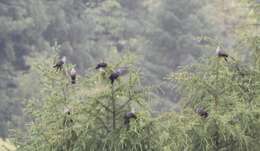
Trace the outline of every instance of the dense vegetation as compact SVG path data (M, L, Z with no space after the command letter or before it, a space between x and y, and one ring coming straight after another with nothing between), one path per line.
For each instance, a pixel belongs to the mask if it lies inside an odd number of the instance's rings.
M0 136L4 139L8 138L13 139L19 150L62 150L69 151L92 150L147 150L164 151L181 150L211 150L215 151L234 150L249 151L259 150L260 146L260 110L259 106L260 74L260 63L259 55L260 43L258 26L259 22L259 3L255 0L164 0L160 1L154 0L49 0L9 0L0 2L0 53ZM108 76L119 67L128 67L128 73L111 84ZM57 72L51 67L60 57L66 55L68 61L61 72ZM215 55L215 48L219 46L231 55L227 61ZM133 109L137 110L137 119L131 119L128 126L124 121L126 113ZM70 84L69 73L72 67L76 68L78 76L76 85ZM104 72L100 72L94 69L96 64L102 61L107 62L108 66Z

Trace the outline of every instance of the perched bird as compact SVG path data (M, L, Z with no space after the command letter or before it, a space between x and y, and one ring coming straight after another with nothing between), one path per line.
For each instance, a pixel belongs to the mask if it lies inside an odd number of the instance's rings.
M124 124L127 128L128 130L130 126L129 123L130 125L130 120L133 119L137 119L137 117L135 113L136 112L130 111L132 112L127 112L124 117Z
M64 114L70 115L71 113L71 109L66 107L65 106L63 113L64 111Z
M128 73L128 71L127 67L121 67L123 68L119 68L114 72L110 75L109 79L110 79L112 84L113 84L115 80L119 78L119 76L122 76Z
M77 73L75 69L76 68L72 68L70 72L71 82L71 84L76 84L76 77Z
M64 113L65 115L63 121L63 125L64 127L68 127L72 126L73 122L73 119L71 117L71 109L67 108L64 108Z
M227 53L220 49L219 45L216 50L216 53L218 57L221 57L225 59L225 61L229 61L227 59L229 56Z
M57 69L56 70L56 71L60 70L61 71L63 67L63 65L64 65L66 61L66 57L64 56L52 67Z
M125 46L125 43L119 42L116 44L116 47L118 52L122 52Z
M103 69L107 67L107 63L103 62L102 62L98 64L97 63L96 69L98 70L99 69Z
M115 72L114 72L110 75L109 79L111 80L111 84L115 83L113 82L120 76Z
M207 118L208 116L208 112L206 111L201 107L200 107L196 109L196 113L198 113L198 115L204 118Z

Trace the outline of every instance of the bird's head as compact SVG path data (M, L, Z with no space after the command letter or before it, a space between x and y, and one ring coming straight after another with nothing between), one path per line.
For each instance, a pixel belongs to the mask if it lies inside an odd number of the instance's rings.
M128 67L120 67L122 68L118 68L115 72L116 73L120 76L122 76L128 73Z
M220 50L220 46L218 46L216 50L216 54L219 54Z
M66 56L63 56L61 59L61 61L65 63L66 61Z
M76 75L76 73L77 73L75 68L72 68L70 72L71 75Z
M197 107L195 110L196 113L199 113L204 111L204 108L202 107Z
M66 114L70 115L71 113L71 108L67 107L64 107L64 111L62 111Z
M135 108L131 108L131 111L134 115L136 113Z
M100 72L104 72L106 71L102 68L98 68L98 71Z

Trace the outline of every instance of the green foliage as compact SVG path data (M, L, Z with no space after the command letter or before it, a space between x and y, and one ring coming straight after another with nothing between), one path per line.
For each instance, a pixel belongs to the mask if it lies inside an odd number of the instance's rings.
M220 58L213 58L209 59L204 59L193 65L183 68L178 72L170 75L170 79L172 79L178 83L180 92L183 100L184 110L181 117L175 117L180 120L182 116L191 118L184 120L183 124L191 126L184 131L192 145L188 146L188 150L242 150L240 151L249 150L258 150L259 145L259 124L260 120L259 117L260 113L259 106L259 95L260 86L259 84L260 72L248 65L244 65L237 61L230 60L226 62ZM208 112L209 116L208 118L203 118L196 114L195 110L200 107L203 107Z
M113 58L107 69L103 72L95 71L93 67L88 70L86 74L79 76L76 85L71 85L68 71L74 66L68 63L62 72L56 72L52 67L54 57L46 56L31 60L34 64L32 69L37 75L39 83L39 93L37 97L28 103L27 112L31 115L32 121L28 135L23 137L18 142L19 146L18 150L122 150L128 150L132 151L149 150L162 151L181 150L230 151L244 150L256 151L259 147L260 114L259 105L259 95L260 85L258 81L260 77L260 72L249 64L245 64L231 59L226 63L223 58L214 58L204 59L193 65L184 67L177 72L170 75L169 79L178 83L178 91L181 95L183 107L182 111L178 113L173 112L169 113L164 113L153 119L149 113L147 102L148 89L142 87L140 79L139 72L133 63L134 55L122 56L122 59L116 59L118 53L114 53L107 58ZM114 69L128 65L130 73L126 76L122 77L112 85L108 78ZM138 119L130 121L130 129L127 129L123 120L124 113L128 112L134 106L139 112L137 113ZM206 118L199 116L195 111L198 107L203 107L210 115ZM64 110L70 111L69 115Z
M136 0L24 0L9 0L0 2L0 49L0 137L8 137L8 128L14 129L20 127L18 131L24 131L24 122L29 123L30 129L27 134L22 132L21 137L17 136L21 150L167 150L257 150L259 146L259 78L259 31L258 27L259 17L259 5L253 0L233 0L229 1L215 0L146 0L142 1ZM180 66L192 63L199 58L211 55L216 45L222 45L234 58L243 58L239 61L231 60L227 63L216 58L204 59L193 65L185 67L170 77L175 82L175 87L180 96L168 88L167 80L164 84L163 77ZM73 64L66 65L65 72L55 72L51 67L57 55L50 47L60 45L60 55L66 55ZM180 113L164 113L156 118L152 118L148 110L150 106L145 102L152 97L152 106L158 111L174 108L180 110L179 106L174 106L167 100L180 101L184 108ZM122 77L112 88L108 78L109 74L116 68L128 64L130 71L129 75ZM131 121L131 128L126 130L122 121L125 112L130 111L132 107L137 109L139 118L135 121ZM77 85L70 86L68 72L71 68L75 64L81 74ZM95 72L92 65L103 59L110 62L109 68L103 73ZM209 112L209 116L206 120L194 113L194 109L202 106ZM138 58L136 65L132 63L134 56L121 57L129 51L142 54L144 58ZM21 110L24 100L30 100L26 111L31 117L24 116ZM155 85L160 91L156 92L142 85ZM63 112L64 108L73 110L69 117ZM9 133L13 138L15 133Z
M63 71L57 72L52 68L53 57L41 57L33 60L32 70L36 72L39 83L39 95L34 99L28 102L27 108L26 112L31 116L32 121L28 135L17 142L20 142L18 150L65 150L69 151L76 150L127 150L131 151L148 150L156 150L156 135L149 113L147 109L147 88L142 87L140 82L139 71L133 66L131 54L130 56L124 56L114 64L110 64L103 72L96 71L93 66L87 74L78 76L77 85L71 85L68 73L73 65L66 64ZM117 67L128 66L129 72L126 76L122 77L112 85L108 77ZM139 111L137 114L137 120L131 120L129 130L124 123L124 114L132 110L130 108L135 108Z

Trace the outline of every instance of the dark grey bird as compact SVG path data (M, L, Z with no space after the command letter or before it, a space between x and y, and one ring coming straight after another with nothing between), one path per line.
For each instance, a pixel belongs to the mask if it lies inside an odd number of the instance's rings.
M124 124L127 128L128 130L130 126L129 123L130 125L130 120L133 119L137 119L137 118L136 114L132 111L131 112L127 112L124 117Z
M225 51L221 50L219 46L218 46L216 50L216 53L218 57L226 59L225 60L225 61L229 61L227 59L229 56Z
M76 68L72 68L70 72L71 82L71 84L76 84L76 79L77 73L75 69Z
M204 108L200 107L196 109L196 113L200 116L204 118L207 118L208 117L208 113L207 110L206 112Z
M111 80L111 84L113 84L115 80L119 78L119 77L124 75L128 73L128 71L127 67L121 67L123 68L119 68L110 75L109 79Z
M96 69L98 70L99 69L103 69L107 67L108 66L107 63L103 62L102 62L98 64L97 63Z
M63 67L63 65L64 65L66 61L66 57L64 56L52 67L57 69L56 70L56 71L60 70L61 71Z

